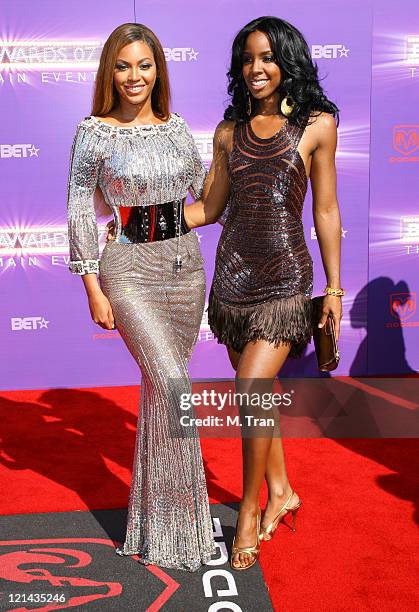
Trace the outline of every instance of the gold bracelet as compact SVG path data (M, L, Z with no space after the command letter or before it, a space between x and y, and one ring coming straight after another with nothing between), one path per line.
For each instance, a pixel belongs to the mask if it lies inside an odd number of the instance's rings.
M336 289L328 286L327 285L323 291L326 295L336 296L339 297L344 296L346 292L341 288Z

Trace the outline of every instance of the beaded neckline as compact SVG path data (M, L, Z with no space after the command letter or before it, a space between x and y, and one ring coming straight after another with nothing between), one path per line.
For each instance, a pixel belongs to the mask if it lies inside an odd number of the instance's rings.
M170 117L167 122L159 124L138 125L125 127L121 126L111 125L92 115L84 118L84 123L96 126L96 128L106 133L123 134L142 134L146 135L168 133L177 128L181 125L182 121L181 117L176 113L171 113Z
M278 136L282 135L282 133L286 128L288 124L288 119L286 119L280 128L271 136L264 138L261 137L256 134L253 129L250 121L247 122L247 125L252 136L259 141L264 142L269 142L277 138Z
M297 147L304 129L291 124L286 120L279 130L274 134L267 138L260 138L253 130L250 122L236 124L241 139L239 149L242 155L248 153L250 157L257 157L255 152L259 150L265 155L273 154L274 151L282 150L287 151L292 151L293 158L292 162L295 166L299 166L304 183L307 185L309 178L306 170L305 163ZM232 155L237 145L235 143L229 156L230 164Z

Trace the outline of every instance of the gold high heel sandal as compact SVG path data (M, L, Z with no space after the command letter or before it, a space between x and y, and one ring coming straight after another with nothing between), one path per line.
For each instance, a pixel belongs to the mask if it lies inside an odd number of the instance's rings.
M292 512L292 530L296 532L295 526L296 514L302 503L301 498L299 501L294 507L289 508L288 505L294 493L292 490L291 494L287 500L273 520L267 527L261 527L260 536L260 541L267 541L271 540L277 528L279 523L284 519L288 512Z
M246 570L253 566L256 562L259 556L260 550L260 536L259 538L260 531L261 511L259 507L257 519L256 542L255 546L247 547L236 547L235 545L236 535L234 536L232 548L230 564L233 569L238 571L242 570ZM252 556L252 561L247 565L243 567L233 565L233 556L238 553L246 553ZM236 532L237 528L238 521L236 523Z

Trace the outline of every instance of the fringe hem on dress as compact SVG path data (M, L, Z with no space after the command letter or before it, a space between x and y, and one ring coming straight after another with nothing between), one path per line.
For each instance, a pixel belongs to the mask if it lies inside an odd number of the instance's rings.
M310 297L300 294L285 298L274 298L267 302L250 306L236 307L220 301L211 289L209 298L208 317L210 328L220 343L227 345L237 352L241 353L246 343L257 340L262 339L272 343L277 347L283 344L291 344L289 357L298 358L304 351L312 336L312 306Z

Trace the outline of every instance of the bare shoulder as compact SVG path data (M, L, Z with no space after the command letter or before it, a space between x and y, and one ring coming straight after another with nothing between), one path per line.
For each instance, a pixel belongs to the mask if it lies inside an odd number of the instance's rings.
M324 112L319 113L313 113L311 114L307 128L312 134L315 139L318 143L332 143L336 141L337 133L337 126L335 118L330 113Z
M214 143L222 148L227 151L231 151L235 121L222 120L217 126L214 135Z
M336 133L337 129L336 125L336 121L332 114L326 112L322 112L318 113L313 112L310 116L309 122L307 127L312 131L321 132Z

